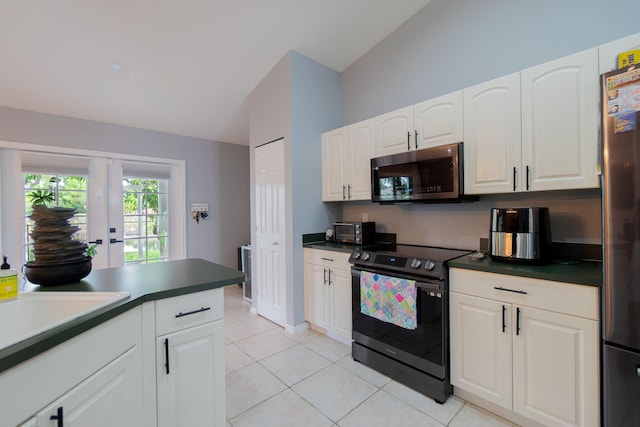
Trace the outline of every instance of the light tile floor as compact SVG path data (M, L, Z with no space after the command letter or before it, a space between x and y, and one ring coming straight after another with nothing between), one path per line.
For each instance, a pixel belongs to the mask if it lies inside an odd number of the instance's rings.
M442 405L367 367L352 360L350 347L311 330L295 335L289 334L281 327L259 316L252 315L249 310L250 304L242 299L242 290L238 285L225 287L225 344L227 425L234 427L356 427L360 426L483 427L515 426L509 422L460 399L453 395Z

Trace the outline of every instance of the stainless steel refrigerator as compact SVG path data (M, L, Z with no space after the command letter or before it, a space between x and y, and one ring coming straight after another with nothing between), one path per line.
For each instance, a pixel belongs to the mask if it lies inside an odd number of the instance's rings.
M601 75L602 100L603 163L603 227L604 285L602 289L603 385L603 421L605 427L640 426L640 128L640 68L632 66Z

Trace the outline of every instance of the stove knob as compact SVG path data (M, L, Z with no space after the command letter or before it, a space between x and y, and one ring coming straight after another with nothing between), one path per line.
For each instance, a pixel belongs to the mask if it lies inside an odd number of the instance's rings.
M430 271L434 269L435 268L435 264L431 261L425 261L425 270Z
M365 251L362 255L362 260L364 261L368 261L370 258L370 254L366 252Z
M361 253L360 252L356 250L355 252L354 250L353 256L352 254L353 259L357 260L358 259L361 257Z
M417 269L421 266L421 261L417 259L413 259L410 265L412 268Z

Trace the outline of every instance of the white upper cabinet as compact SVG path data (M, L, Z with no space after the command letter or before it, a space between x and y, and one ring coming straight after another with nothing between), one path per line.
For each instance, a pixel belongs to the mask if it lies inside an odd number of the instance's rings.
M375 117L376 133L376 142L373 157L376 157L449 144L463 141L463 122L462 91L458 91Z
M463 95L462 91L458 91L414 105L414 123L417 134L415 143L417 144L416 149L420 149L456 143L463 142Z
M640 33L635 34L604 44L599 47L599 73L602 74L617 69L618 59L618 55L619 53L634 49L640 49Z
M374 119L363 121L322 134L322 165L323 187L323 201L371 200L370 162L374 141Z
M323 201L340 201L346 199L346 182L347 182L345 161L347 138L347 131L346 126L338 129L322 134L322 177Z
M522 103L522 166L523 170L521 188L526 191L556 190L598 187L597 158L599 111L599 94L598 49L595 48L526 69L521 72Z
M414 149L415 143L413 106L410 106L375 117L375 129L376 127L374 158L386 155L394 154Z
M465 193L470 194L502 193L516 190L515 180L521 160L521 117L520 94L520 73L515 73L464 89L464 161Z
M595 48L526 69L492 81L480 84L464 90L465 153L465 192L469 194L504 193L511 192L594 188L598 187L597 155L599 112L598 52Z

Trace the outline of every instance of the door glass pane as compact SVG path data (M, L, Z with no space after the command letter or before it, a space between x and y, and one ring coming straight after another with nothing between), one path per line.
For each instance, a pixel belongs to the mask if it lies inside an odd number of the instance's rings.
M125 177L123 181L124 225L124 252L125 263L148 263L164 261L168 260L168 180Z
M33 251L33 240L30 235L34 225L33 221L29 217L33 210L33 205L40 204L50 207L70 207L76 210L74 217L69 220L71 225L77 226L81 229L72 235L73 239L86 241L87 231L87 176L60 175L25 173L23 179L25 230L24 262L34 260Z

